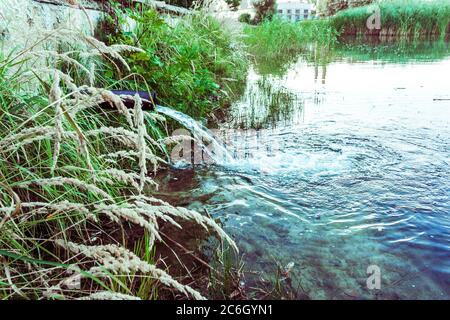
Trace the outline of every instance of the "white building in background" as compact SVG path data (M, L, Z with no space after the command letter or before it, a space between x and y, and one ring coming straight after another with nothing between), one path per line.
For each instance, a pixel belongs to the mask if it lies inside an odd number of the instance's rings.
M306 1L298 0L277 0L277 15L291 21L297 21L309 19L315 17L315 5Z
M316 9L314 5L305 0L276 0L277 14L279 16L292 21L297 21L301 20L310 19L316 16ZM242 0L239 9L239 13L249 13L254 17L255 10L253 4L253 0Z

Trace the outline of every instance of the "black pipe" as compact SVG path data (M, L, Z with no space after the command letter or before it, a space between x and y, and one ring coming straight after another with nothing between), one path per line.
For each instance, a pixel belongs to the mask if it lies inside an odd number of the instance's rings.
M130 96L130 98L126 97L121 97L124 104L127 108L134 108L135 102L133 98L137 93L142 100L142 105L143 109L148 111L155 110L155 106L157 97L155 92L147 93L149 92L143 91L121 90L112 90L110 91L116 95L123 95ZM103 102L98 105L103 108L112 108L111 104L108 102Z

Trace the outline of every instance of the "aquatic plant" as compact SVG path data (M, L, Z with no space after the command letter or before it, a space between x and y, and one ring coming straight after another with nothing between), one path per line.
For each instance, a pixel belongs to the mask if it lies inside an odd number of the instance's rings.
M247 129L275 128L284 123L288 123L292 119L295 112L301 113L303 109L303 102L298 95L292 92L281 84L277 77L268 75L255 77L255 74L251 74L247 83L247 87L241 99L237 102L235 106L243 105L246 108L237 108L233 107L230 111L230 116L234 121L233 126L243 129Z
M245 26L244 30L245 36L244 41L251 53L261 60L275 60L288 61L290 56L295 56L311 43L319 43L323 45L332 45L336 40L336 32L327 19L296 22L291 22L275 16L272 20L266 20L258 26Z

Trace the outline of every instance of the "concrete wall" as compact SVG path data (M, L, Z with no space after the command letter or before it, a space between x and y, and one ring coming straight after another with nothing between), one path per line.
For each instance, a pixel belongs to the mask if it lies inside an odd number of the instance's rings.
M86 33L91 34L89 19L93 25L97 22L101 15L101 11L91 9L99 7L95 3L87 1L77 1L82 4L87 8L92 8L85 11L81 10L78 6L70 5L71 0L42 0L38 1L32 0L0 0L0 50L7 54L10 50L14 50L25 48L32 44L38 39L44 30L51 30L63 26L67 26L71 28L76 28Z

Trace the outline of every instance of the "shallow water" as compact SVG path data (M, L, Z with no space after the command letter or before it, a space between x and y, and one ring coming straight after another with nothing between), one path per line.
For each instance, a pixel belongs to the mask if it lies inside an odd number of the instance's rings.
M231 108L227 118L218 125L228 140L227 148L237 159L217 165L199 165L194 169L174 170L161 188L171 194L172 201L197 209L206 208L209 213L221 220L225 229L236 241L248 270L263 272L263 277L271 278L277 267L295 263L289 274L295 288L313 299L389 298L412 299L450 299L450 133L450 61L448 48L441 48L437 56L434 49L394 48L380 56L378 47L355 46L332 52L313 49L298 57L298 61L271 74L257 66L250 71L245 94ZM381 272L381 289L367 288L367 267L377 265ZM257 277L248 274L245 285L251 286Z

